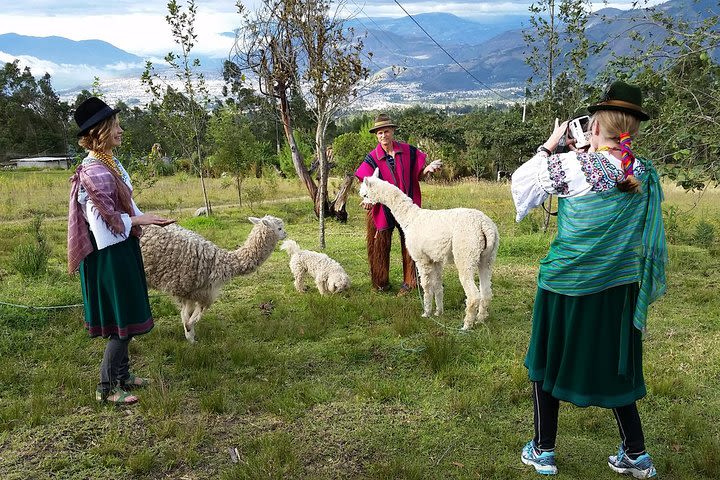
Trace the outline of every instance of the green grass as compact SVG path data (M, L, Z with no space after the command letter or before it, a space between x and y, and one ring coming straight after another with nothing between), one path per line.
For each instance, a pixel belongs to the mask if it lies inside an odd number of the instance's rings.
M535 472L519 463L519 450L532 434L532 403L523 358L527 347L537 266L552 240L552 231L543 234L540 211L516 225L507 184L469 182L452 185L424 185L424 204L431 208L462 206L483 209L500 227L501 245L493 277L494 296L489 319L469 333L460 333L465 300L454 267L445 268L445 315L437 319L422 319L419 297L371 293L368 279L363 216L356 196L350 197L348 225L328 223L327 253L343 264L353 280L350 291L323 299L313 287L304 294L295 292L286 254L277 250L257 273L231 281L197 326L198 343L190 346L184 338L177 308L169 298L152 291L151 303L156 321L154 330L130 343L133 371L154 380L135 407L120 409L96 404L93 395L105 341L86 337L80 307L46 310L0 306L0 476L4 479L50 478L337 479L434 479L439 478L534 479ZM720 477L720 314L720 258L716 235L720 232L720 191L711 191L698 198L667 186L665 207L673 228L667 295L652 307L645 349L647 397L638 403L649 448L662 479L712 479ZM80 304L79 280L65 274L65 220L68 172L0 172L0 301L37 307ZM234 192L211 183L211 196L217 204L228 204L211 219L190 218L202 201L196 181L170 176L142 193L138 202L145 211L168 211L170 206L181 223L228 249L242 243L252 227L246 217L270 214L286 219L288 234L306 248L317 249L317 224L300 185L286 180L277 184L279 201L240 208L233 206ZM604 461L620 442L611 412L596 408L582 409L562 404L558 442L559 479L620 479ZM28 227L38 213L44 214L43 228L50 250L47 273L24 277L11 267L17 246L29 242ZM397 289L401 276L396 236L390 276ZM238 449L237 463L233 462L229 450ZM35 195L19 194L30 187Z

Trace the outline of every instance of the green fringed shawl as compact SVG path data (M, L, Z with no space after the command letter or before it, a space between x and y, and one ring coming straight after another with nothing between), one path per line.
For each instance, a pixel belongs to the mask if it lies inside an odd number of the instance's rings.
M640 158L647 170L638 178L642 184L642 193L624 193L615 188L608 191L576 197L560 198L558 202L558 234L551 246L548 254L541 262L538 283L539 287L563 295L578 296L596 293L615 286L639 282L640 289L633 317L634 326L645 333L647 322L647 311L650 304L664 294L666 288L665 267L667 260L667 251L661 207L663 194L658 174L649 161Z

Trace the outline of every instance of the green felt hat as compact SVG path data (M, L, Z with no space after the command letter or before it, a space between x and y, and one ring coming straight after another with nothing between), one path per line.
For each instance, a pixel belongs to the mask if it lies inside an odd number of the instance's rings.
M642 121L650 120L650 116L642 109L642 93L640 88L636 86L628 84L622 81L615 81L605 92L600 102L590 106L587 109L591 114L601 110L618 111L624 112L634 116Z

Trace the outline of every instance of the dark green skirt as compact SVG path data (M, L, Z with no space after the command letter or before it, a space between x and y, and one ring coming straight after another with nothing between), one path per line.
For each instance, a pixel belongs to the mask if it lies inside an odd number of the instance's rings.
M152 329L154 325L148 298L147 287L139 241L137 237L132 236L126 240L100 250L96 249L82 261L79 268L84 307L86 327L91 337L116 335L122 339L146 333Z
M645 396L646 392L642 366L642 333L633 326L632 318L639 287L635 283L611 288L594 294L582 296L569 296L558 294L539 288L535 299L531 339L525 361L530 380L540 382L543 389L554 397L583 407L592 405L609 408L625 406Z

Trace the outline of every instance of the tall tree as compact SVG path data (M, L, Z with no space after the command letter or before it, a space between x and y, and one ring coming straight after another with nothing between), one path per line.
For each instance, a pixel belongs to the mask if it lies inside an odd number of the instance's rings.
M326 144L326 135L328 126L338 111L347 106L351 98L356 95L359 83L368 77L369 70L363 66L360 56L363 46L362 41L355 38L348 38L353 35L352 29L346 31L337 11L331 13L331 2L327 0L307 0L299 5L303 8L295 9L295 25L301 40L304 70L303 78L309 85L308 102L316 120L315 142L317 159L319 164L319 187L315 201L315 209L319 219L319 243L321 248L325 248L325 216L329 213L344 221L347 217L345 210L345 198L341 198L342 206L339 210L328 202L328 164ZM349 190L340 188L345 192Z
M215 152L211 158L214 167L228 171L235 179L239 202L242 207L242 184L254 164L256 165L263 155L263 145L258 142L251 129L250 123L238 110L235 106L228 105L220 109L210 122L208 132Z
M585 70L590 47L585 31L590 12L590 0L539 0L529 6L531 15L529 28L522 32L527 48L525 52L525 61L534 72L528 81L544 106L540 111L544 113L539 120L547 125L555 117L565 118L571 115L584 101L588 93ZM602 48L603 44L598 44L597 48Z
M662 173L687 190L702 189L709 185L720 186L720 121L720 66L716 60L720 41L720 17L707 2L690 3L679 13L661 5L647 8L630 19L631 45L626 55L618 55L603 73L602 79L623 78L641 85L645 94L645 106L653 118L643 129L643 135L652 140L638 144L641 153L654 160Z
M0 160L26 155L55 154L66 154L72 149L68 137L68 120L70 109L66 103L60 101L51 84L51 76L47 73L37 81L28 67L20 69L18 60L5 64L0 70L0 153Z
M156 112L166 131L175 137L187 156L192 159L200 179L207 216L212 215L212 208L207 192L204 176L205 158L203 144L207 127L210 98L205 82L204 76L199 70L200 60L191 56L197 37L194 30L197 9L194 0L188 0L186 11L179 6L176 0L170 0L167 5L168 14L165 18L171 29L173 39L182 51L179 55L172 52L168 53L164 59L169 66L176 81L182 85L182 91L177 90L170 85L167 78L157 73L152 62L148 61L141 80L153 97L150 108Z
M332 119L354 94L359 81L367 76L367 70L362 66L359 56L363 44L348 40L341 20L330 13L330 2L319 0L263 0L260 7L255 11L245 10L240 1L238 7L243 17L243 27L239 29L233 59L239 71L248 71L257 80L259 91L274 100L292 156L294 166L299 178L303 181L314 204L315 211L320 219L321 246L324 246L324 219L327 214L344 221L347 217L344 207L338 210L334 208L335 202L329 202L327 192L327 167L325 134ZM291 102L294 98L299 102L302 97L293 92L301 92L301 85L307 86L307 91L302 92L315 118L315 149L320 167L319 187L310 174L295 137L295 121Z

